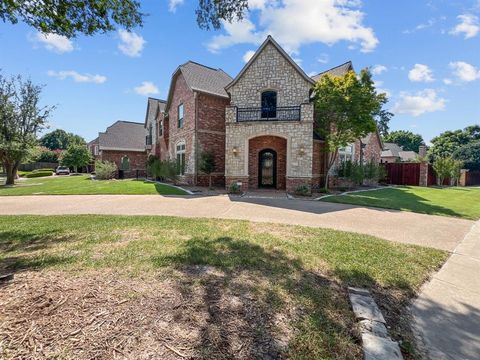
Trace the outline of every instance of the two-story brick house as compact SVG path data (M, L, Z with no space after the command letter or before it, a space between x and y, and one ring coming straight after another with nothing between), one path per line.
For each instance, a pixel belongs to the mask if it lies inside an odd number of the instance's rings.
M156 156L160 156L161 146L159 141L162 122L164 117L166 102L165 100L158 99L149 97L147 103L147 108L145 118L145 142L146 146L147 156L153 155Z
M162 159L176 160L179 165L181 180L187 184L207 185L208 178L199 171L200 155L204 150L215 154L216 171L213 178L216 185L238 183L242 189L271 188L292 191L299 185L322 187L325 177L326 156L323 141L315 131L312 93L316 82L324 75L342 76L353 69L351 61L311 77L307 75L275 41L269 36L234 79L221 70L212 68L189 61L176 69L172 76L168 98L164 107L154 99L149 99L146 119L147 139L156 125L155 154ZM364 160L380 160L381 141L376 132L341 150L341 159L359 160L360 149L363 149Z
M158 151L157 156L163 160L176 160L179 167L180 181L188 184L201 185L208 185L208 177L199 170L201 153L206 152L214 153L216 170L212 175L212 180L215 185L224 185L225 153L225 108L230 102L225 86L233 79L222 70L212 68L190 61L176 68L172 76L169 92L164 111L160 111L157 116L158 132L156 143Z

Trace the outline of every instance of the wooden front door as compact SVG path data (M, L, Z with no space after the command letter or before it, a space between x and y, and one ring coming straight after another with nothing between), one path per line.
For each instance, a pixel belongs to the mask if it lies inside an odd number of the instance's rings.
M269 149L264 149L259 154L258 187L261 188L276 188L276 184L277 160L277 154L275 150Z

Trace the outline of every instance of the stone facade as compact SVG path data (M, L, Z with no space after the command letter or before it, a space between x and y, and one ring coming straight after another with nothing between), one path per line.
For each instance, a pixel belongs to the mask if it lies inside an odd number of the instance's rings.
M226 127L225 172L227 187L233 182L242 182L242 187L256 188L258 184L258 153L264 149L272 149L277 151L277 188L285 188L289 191L293 191L296 186L304 184L312 185L313 147L313 104L308 102L309 97L313 84L303 76L271 41L267 43L253 61L249 63L242 73L227 90L231 96L231 105L225 109ZM300 107L300 120L280 121L264 121L260 119L243 122L237 122L237 113L238 109L250 107L260 108L261 104L261 94L266 90L274 90L277 94L277 107L289 106Z

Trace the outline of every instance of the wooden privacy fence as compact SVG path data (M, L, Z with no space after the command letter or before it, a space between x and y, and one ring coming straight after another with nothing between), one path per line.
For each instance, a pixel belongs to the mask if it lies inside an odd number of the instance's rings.
M38 169L48 168L52 168L54 169L59 165L58 163L42 162L33 162L35 163L21 164L19 165L18 169L22 171L32 171Z
M387 184L417 186L432 186L437 185L437 180L435 172L431 164L421 163L385 163L386 179ZM450 185L450 179L444 179L443 185Z
M462 170L462 171L460 179L460 184L463 186L469 186L480 185L480 170Z

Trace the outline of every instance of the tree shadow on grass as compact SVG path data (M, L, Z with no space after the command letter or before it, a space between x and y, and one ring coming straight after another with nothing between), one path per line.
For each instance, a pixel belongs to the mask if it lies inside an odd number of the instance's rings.
M204 321L200 323L200 340L195 346L194 353L204 359L274 359L287 357L310 358L333 358L352 359L360 356L359 338L355 331L355 325L345 289L341 284L321 274L305 269L301 261L290 257L278 249L269 250L249 242L225 237L213 239L197 237L185 242L182 251L176 255L152 257L152 262L159 267L172 265L182 273L178 288L185 300L184 307L194 306L197 312L206 314ZM181 318L175 319L180 322L190 320ZM200 283L201 291L197 290Z

